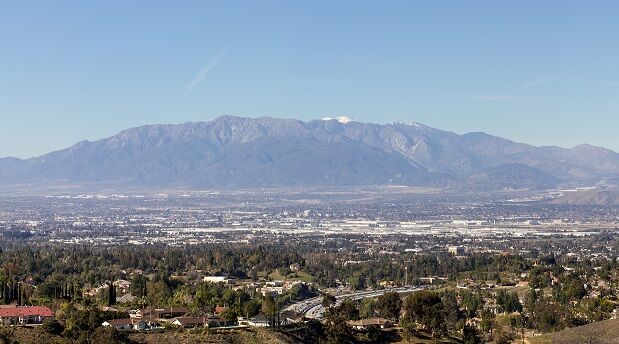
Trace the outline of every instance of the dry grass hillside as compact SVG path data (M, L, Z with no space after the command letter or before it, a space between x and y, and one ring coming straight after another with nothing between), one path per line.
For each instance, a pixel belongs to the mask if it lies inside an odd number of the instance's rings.
M131 339L138 343L145 344L272 344L290 344L293 342L281 334L261 329L246 329L248 330L228 331L212 331L203 333L199 333L190 331L157 333L137 333L130 336Z
M245 329L247 330L229 331L211 331L207 332L189 331L176 332L174 331L158 333L135 333L128 336L134 343L138 344L291 344L294 342L282 334L262 329ZM21 344L71 344L70 340L62 337L53 335L46 333L39 328L15 328L13 332L16 340Z
M613 319L611 320L601 321L578 327L568 329L554 333L547 334L542 336L528 339L529 344L619 344L619 319Z

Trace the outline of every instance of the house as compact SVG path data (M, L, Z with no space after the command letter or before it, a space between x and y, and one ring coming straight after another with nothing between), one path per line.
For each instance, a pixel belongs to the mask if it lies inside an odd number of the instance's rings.
M203 278L203 282L212 283L235 284L234 283L236 282L236 278L232 277L224 276L206 276L204 277Z
M254 327L268 327L269 325L269 321L266 317L266 316L262 314L259 314L255 316L248 319L247 322L248 325Z
M0 308L0 323L10 325L41 324L46 319L54 317L54 313L50 308L43 306L16 306L12 307Z
M207 323L206 321L206 317L178 317L174 319L173 324L179 326L186 328L205 327Z
M399 283L392 280L384 280L379 282L379 285L384 288L392 288L397 286L398 284Z
M492 313L493 314L499 314L503 312L502 306L487 302L483 305L483 309L488 311Z
M466 251L464 247L462 246L451 246L449 247L448 248L448 252L456 256L461 256L465 255Z
M366 330L372 327L379 327L382 329L388 328L392 325L390 321L386 319L382 318L371 318L367 319L363 319L355 321L352 320L347 322L349 326L356 330Z
M185 315L189 312L188 308L184 307L169 307L167 308L148 308L139 310L135 313L137 318L150 319L170 319L178 317L181 317Z
M133 329L136 330L146 330L151 329L155 327L159 327L159 325L155 323L151 322L148 322L144 320L132 319L133 321Z
M229 279L225 276L207 276L203 277L203 279L204 282L213 283L222 283L226 284L228 280Z
M119 331L123 331L138 330L140 331L152 329L158 327L157 323L150 322L142 319L132 318L126 318L120 319L108 320L102 323L102 326L110 326L114 328Z
M120 279L115 281L114 280L113 284L117 289L121 291L121 293L127 293L129 290L132 284L132 282L125 280Z
M122 304L128 303L132 303L137 300L137 297L134 296L129 293L127 293L116 299L117 303Z
M103 284L94 288L92 288L84 292L83 295L86 296L96 297L102 290L109 288L109 286L107 283L103 283Z
M280 280L276 280L274 281L267 281L265 284L266 286L271 287L283 287L285 285L285 281Z
M128 331L133 329L133 320L135 319L127 318L125 319L120 319L108 320L102 323L102 326L106 327L109 326L114 328L119 331Z
M106 306L99 306L98 309L99 311L104 312L110 312L114 313L119 311L119 309L114 307Z
M218 327L224 327L229 325L228 322L228 321L217 316L213 316L215 317L207 317L206 322L207 320L207 327L211 328Z
M187 328L204 327L212 328L223 327L230 325L226 320L216 316L209 316L207 317L179 317L174 319L173 324Z
M260 288L258 291L264 296L271 295L272 297L276 297L284 293L284 287L282 286L267 286Z

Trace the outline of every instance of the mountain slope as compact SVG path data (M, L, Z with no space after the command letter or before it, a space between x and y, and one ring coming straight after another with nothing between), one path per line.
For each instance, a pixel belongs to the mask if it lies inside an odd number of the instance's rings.
M469 189L478 190L501 190L506 189L510 190L523 189L529 189L536 190L553 188L559 184L560 179L535 168L526 165L514 163L509 163L494 167L483 173L476 175L470 177L467 185Z
M619 204L619 188L609 188L611 189L599 190L593 190L569 192L551 201L552 204L583 205L615 206Z
M528 189L551 188L562 182L575 182L593 180L597 178L619 176L619 155L612 151L585 145L567 149L555 147L534 147L481 133L457 134L432 128L416 123L394 123L384 125L336 120L318 120L307 122L292 119L223 117L207 122L187 123L176 125L152 125L129 129L111 137L93 142L83 141L69 148L26 160L11 158L0 159L0 186L27 185L35 187L45 185L65 184L153 187L244 188L263 187L380 185L389 184L423 186L463 186L476 189Z

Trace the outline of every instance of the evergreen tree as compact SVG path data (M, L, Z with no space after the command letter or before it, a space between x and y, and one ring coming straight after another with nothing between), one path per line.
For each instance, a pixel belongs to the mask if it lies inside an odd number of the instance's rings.
M115 304L116 302L116 291L114 286L113 283L110 283L110 285L108 289L108 298L107 302L108 306L111 306Z

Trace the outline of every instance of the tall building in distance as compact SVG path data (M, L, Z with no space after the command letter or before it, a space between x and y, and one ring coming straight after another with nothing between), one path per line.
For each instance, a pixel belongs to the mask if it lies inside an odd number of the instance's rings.
M448 248L448 252L456 256L462 256L466 254L466 251L464 247L462 246L451 246Z

